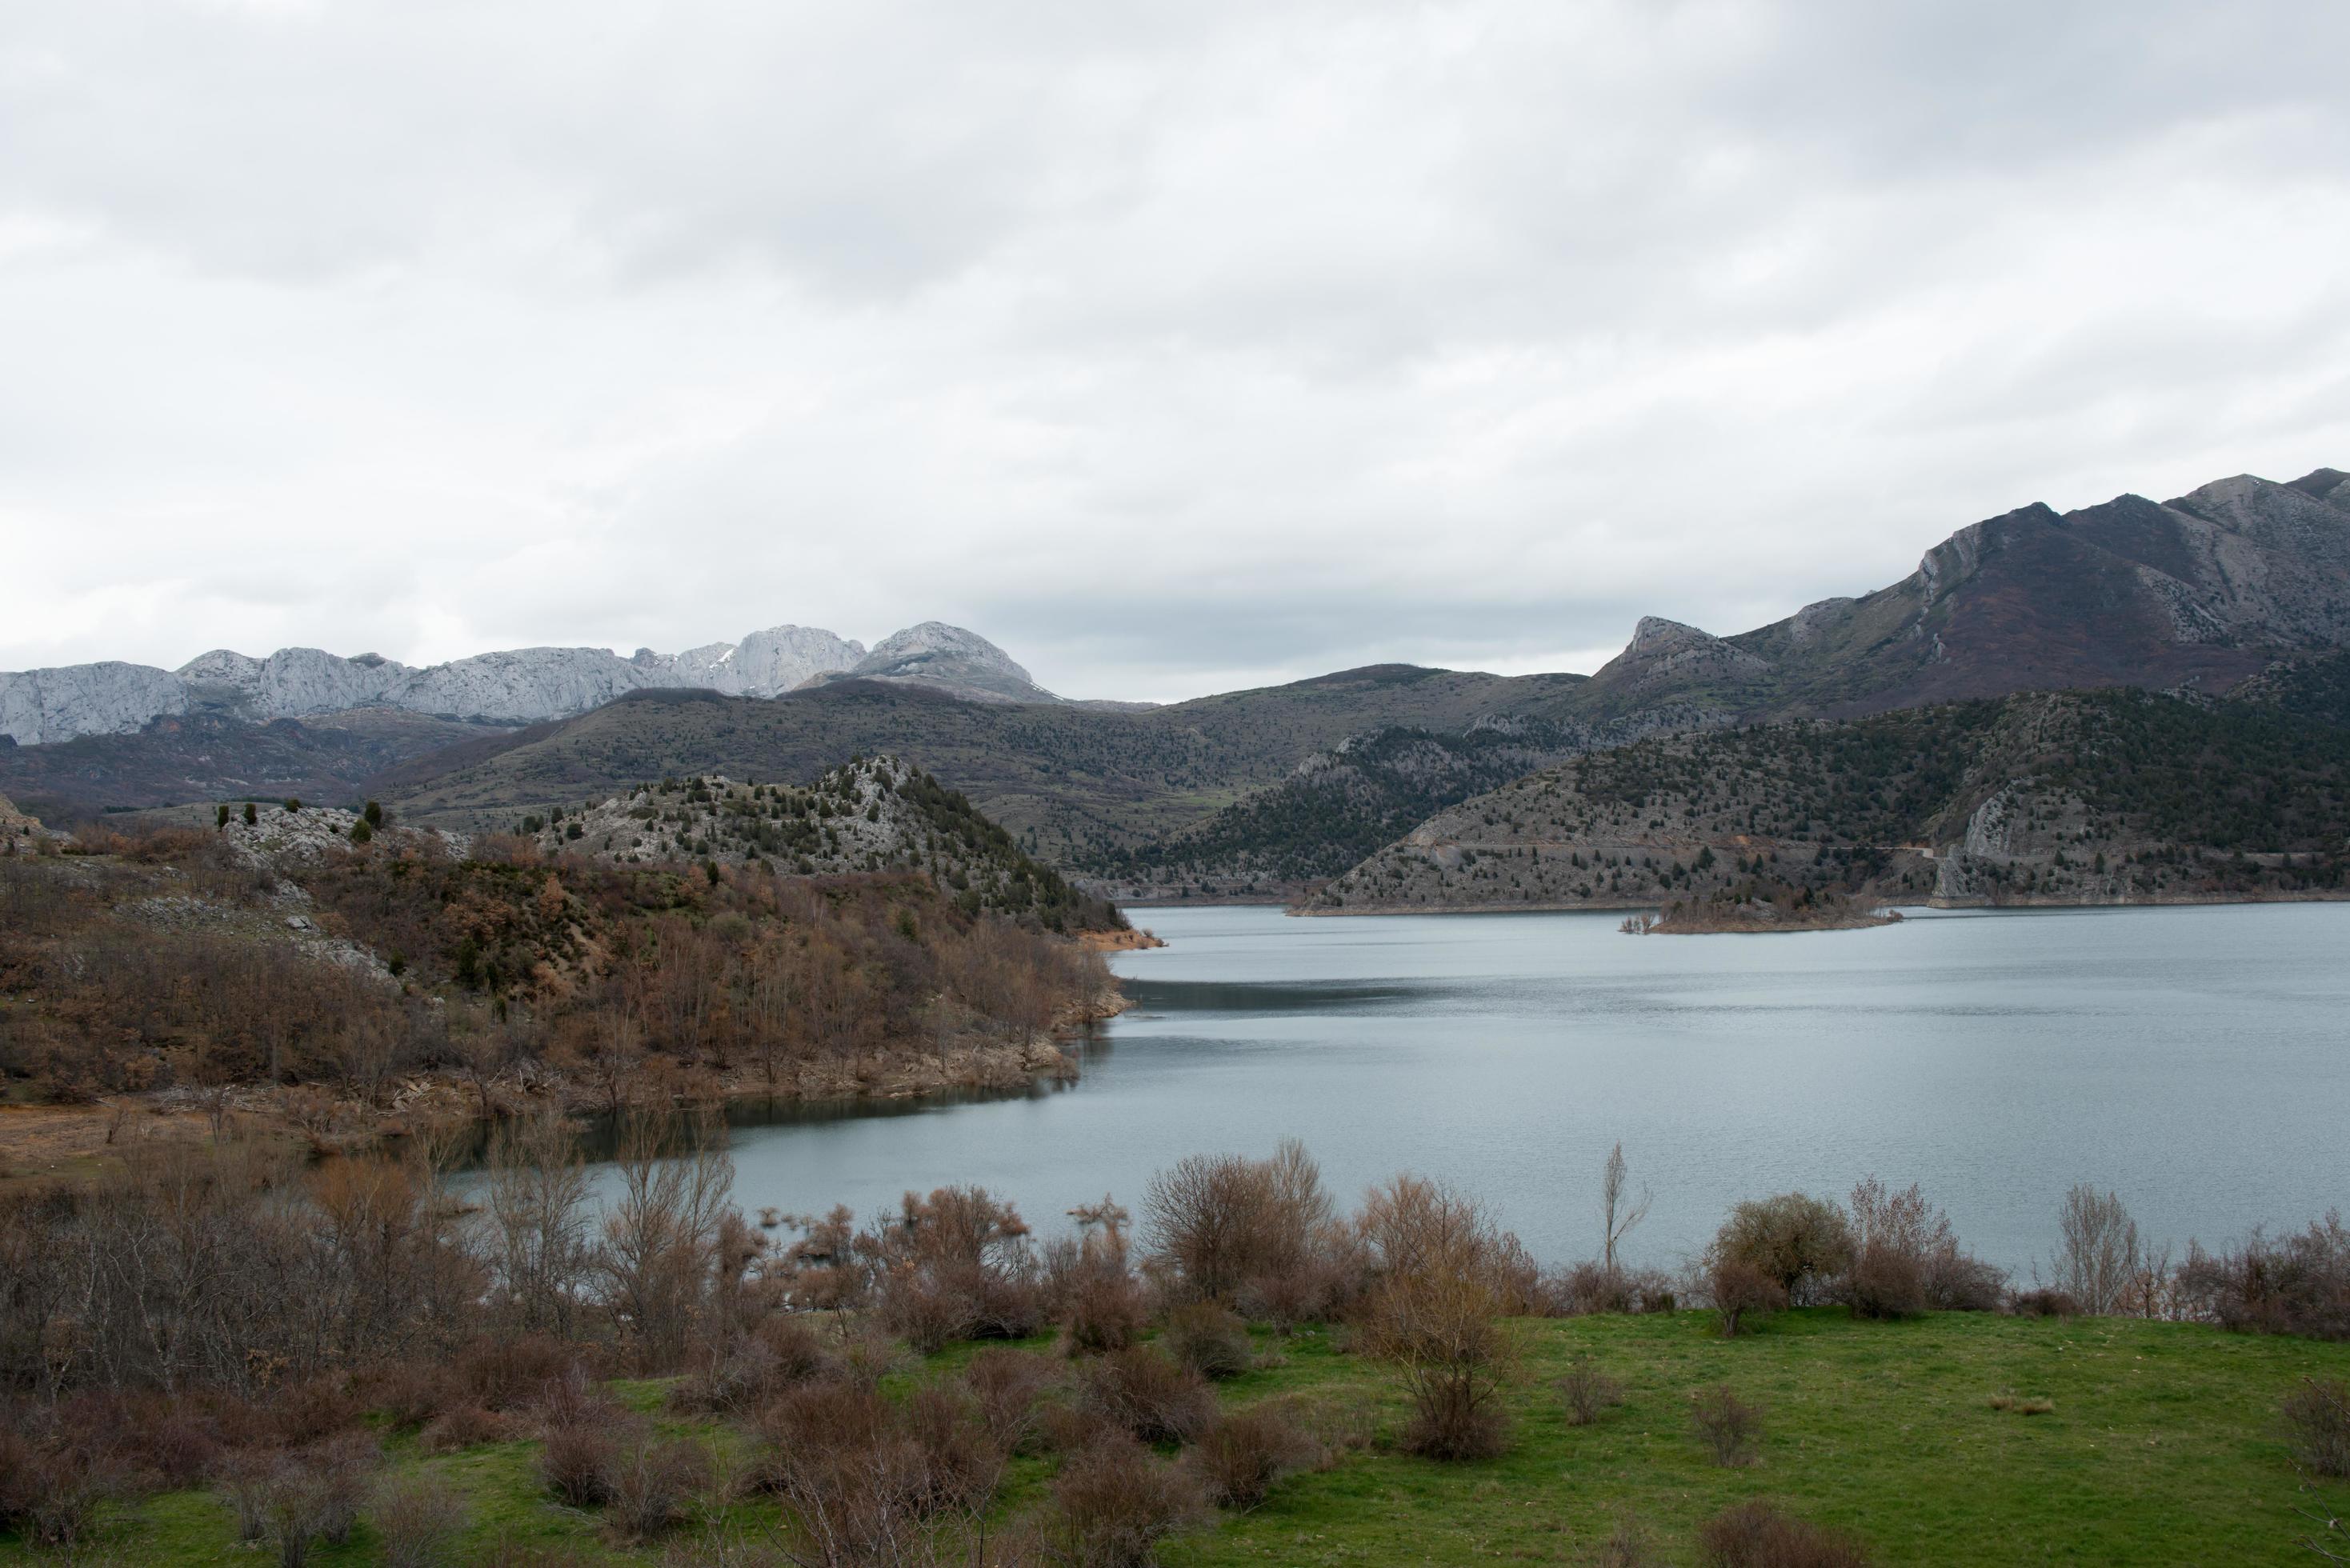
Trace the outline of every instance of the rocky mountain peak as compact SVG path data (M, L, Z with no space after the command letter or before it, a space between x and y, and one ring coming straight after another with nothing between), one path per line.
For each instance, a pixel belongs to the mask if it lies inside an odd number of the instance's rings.
M883 640L847 673L854 678L927 684L975 701L1057 702L1061 700L1035 684L1028 671L992 642L969 629L936 621L927 621L901 630Z

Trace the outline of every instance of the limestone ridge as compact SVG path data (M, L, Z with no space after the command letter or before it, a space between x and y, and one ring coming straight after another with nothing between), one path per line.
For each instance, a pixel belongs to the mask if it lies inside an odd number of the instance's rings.
M468 722L521 725L577 715L629 692L652 688L709 688L729 695L771 698L827 679L849 676L929 686L971 700L1003 702L1058 701L996 646L963 628L929 621L898 633L873 650L819 628L785 625L672 655L640 649L626 659L604 649L539 647L485 653L419 670L370 653L347 659L317 649L286 648L262 659L224 649L203 654L176 671L116 661L0 674L0 735L24 746L67 741L78 736L134 733L159 718L203 713L259 722L383 707Z
M991 642L966 629L929 620L894 634L835 679L858 679L933 686L971 701L1006 702L1058 702L1062 699L1036 685L1027 670Z

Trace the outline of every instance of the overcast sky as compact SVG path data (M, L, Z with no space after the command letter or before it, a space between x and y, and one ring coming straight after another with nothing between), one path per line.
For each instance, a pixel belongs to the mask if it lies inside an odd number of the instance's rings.
M0 668L307 644L418 662L537 642L673 649L794 621L870 641L922 618L970 625L1068 695L1173 698L1389 659L1509 670L1595 668L1651 612L1730 632L1897 578L1951 528L2035 499L2068 508L2131 490L2165 497L2224 474L2350 464L2350 5L2201 0L1386 5L840 0L0 0Z

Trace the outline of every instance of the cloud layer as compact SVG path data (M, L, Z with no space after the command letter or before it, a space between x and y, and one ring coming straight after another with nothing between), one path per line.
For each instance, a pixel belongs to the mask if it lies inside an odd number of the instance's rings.
M1051 0L743 6L709 0L24 0L0 16L0 551L12 582L0 669L117 656L174 666L204 648L309 644L419 661L541 641L674 649L793 620L868 639L930 616L974 626L1067 693L1170 698L1388 658L1499 669L1590 668L1650 611L1729 631L1894 578L1951 527L2036 498L2060 506L2350 460L2350 96L2340 88L2350 11L2320 4L1530 4L1080 5Z

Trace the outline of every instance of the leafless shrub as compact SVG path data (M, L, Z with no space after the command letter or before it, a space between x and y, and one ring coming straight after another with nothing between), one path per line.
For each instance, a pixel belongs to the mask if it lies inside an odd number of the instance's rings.
M1211 1301L1180 1304L1170 1311L1159 1344L1179 1363L1206 1378L1219 1379L1237 1376L1252 1368L1255 1357L1245 1323L1236 1314Z
M1558 1383L1570 1424L1583 1427L1595 1424L1605 1410L1623 1404L1625 1396L1621 1382L1601 1371L1587 1355L1578 1355Z
M114 1478L88 1450L77 1449L45 1452L19 1436L0 1426L0 1530L16 1529L27 1543L50 1548L72 1548L87 1539L100 1504L114 1490Z
M620 1437L610 1425L580 1421L548 1427L538 1464L546 1488L563 1501L576 1507L597 1507L612 1500L615 1470L621 1459Z
M451 1407L428 1423L419 1435L419 1444L427 1453L449 1453L490 1443L510 1441L521 1435L521 1424L515 1418L470 1403Z
M1334 1211L1315 1164L1299 1142L1286 1139L1270 1159L1253 1160L1237 1156L1194 1156L1153 1178L1143 1210L1154 1259L1185 1293L1197 1297L1234 1303L1252 1281L1274 1281L1296 1274L1311 1259Z
M2350 1383L2339 1378L2307 1377L2283 1399L2283 1418L2297 1463L2313 1474L2333 1478L2350 1478Z
M1607 1541L1601 1544L1592 1560L1593 1568L1650 1568L1658 1562L1650 1538L1631 1517L1619 1515L1615 1521Z
M1369 1193L1357 1221L1376 1260L1376 1282L1357 1310L1356 1327L1365 1353L1400 1366L1414 1404L1414 1417L1403 1438L1407 1449L1435 1459L1489 1458L1506 1446L1507 1424L1502 1396L1516 1371L1515 1344L1502 1321L1520 1286L1514 1239L1498 1231L1475 1202L1408 1175Z
M2004 1294L2004 1273L1962 1251L1953 1235L1947 1214L1926 1199L1917 1184L1896 1192L1873 1175L1857 1183L1849 1196L1854 1259L1844 1293L1858 1316L1884 1318L1908 1317L1929 1309L1975 1311L1995 1310Z
M1706 1568L1866 1568L1871 1560L1860 1543L1848 1536L1781 1513L1765 1501L1751 1501L1724 1511L1700 1528L1700 1547Z
M733 1166L723 1147L723 1125L710 1117L690 1133L674 1116L636 1115L626 1121L615 1168L620 1188L605 1218L600 1258L603 1303L647 1369L673 1368L711 1313L718 1272L722 1224L730 1216Z
M1099 1204L1081 1206L1071 1212L1080 1230L1076 1238L1059 1238L1045 1251L1042 1292L1054 1319L1062 1328L1066 1348L1079 1355L1121 1349L1137 1342L1148 1321L1148 1310L1141 1286L1129 1267L1126 1234L1127 1212L1107 1194Z
M368 1515L384 1568L455 1568L469 1513L461 1495L444 1483L430 1477L411 1475L389 1482L380 1489Z
M1791 1304L1804 1305L1820 1299L1850 1267L1855 1249L1851 1224L1840 1205L1797 1192L1737 1204L1717 1236L1710 1255L1712 1260L1748 1263L1783 1290Z
M1731 1338L1752 1326L1753 1320L1786 1307L1789 1300L1783 1285L1752 1262L1742 1257L1715 1255L1707 1272L1707 1285L1724 1335Z
M1259 1506L1281 1477L1324 1463L1326 1449L1283 1408L1276 1406L1261 1406L1230 1414L1201 1436L1183 1458L1209 1501L1218 1507L1243 1512Z
M1919 1315L1927 1309L1926 1285L1917 1259L1902 1250L1880 1241L1863 1246L1846 1283L1846 1295L1856 1317L1880 1319L1898 1319Z
M972 1397L958 1389L932 1386L898 1408L873 1388L849 1381L808 1385L790 1391L759 1417L766 1449L754 1483L780 1498L790 1514L795 1539L793 1561L844 1568L863 1564L929 1562L944 1532L970 1534L992 1502L1002 1472L1003 1454L989 1439Z
M1757 1456L1764 1425L1761 1409L1741 1399L1726 1384L1700 1391L1692 1401L1691 1417L1693 1428L1711 1451L1719 1465L1740 1468L1752 1463Z
M619 1446L608 1478L610 1501L608 1516L613 1528L623 1539L640 1542L660 1536L682 1521L687 1500L708 1480L710 1468L708 1456L699 1444L683 1440L661 1440L642 1432Z
M2054 1317L2068 1319L2081 1314L2081 1304L2067 1293L2051 1288L2036 1288L2015 1294L2012 1299L2011 1309L2018 1316Z
M1056 1378L1054 1365L1039 1355L996 1345L981 1351L964 1368L962 1380L974 1398L980 1418L995 1446L1004 1453L1024 1452L1034 1446L1039 1434L1038 1400Z
M1204 1511L1197 1483L1180 1468L1156 1459L1131 1438L1090 1446L1067 1459L1053 1488L1054 1504L1045 1527L1045 1547L1050 1560L1071 1568L1149 1568L1157 1543L1198 1519Z
M2190 1242L2189 1256L2178 1272L2178 1293L2186 1314L2240 1331L2279 1333L2328 1340L2350 1340L2350 1231L2337 1213L2329 1213L2323 1221L2272 1242L2257 1231L2237 1250L2213 1254Z
M1543 1311L1555 1315L1583 1315L1604 1313L1632 1314L1673 1310L1677 1303L1677 1291L1670 1276L1656 1269L1607 1268L1603 1262L1585 1262L1548 1277L1543 1284Z
M1078 1375L1079 1397L1085 1405L1145 1443L1187 1441L1204 1430L1216 1417L1214 1396L1200 1375L1176 1363L1154 1346L1139 1345L1109 1353L1084 1363Z

